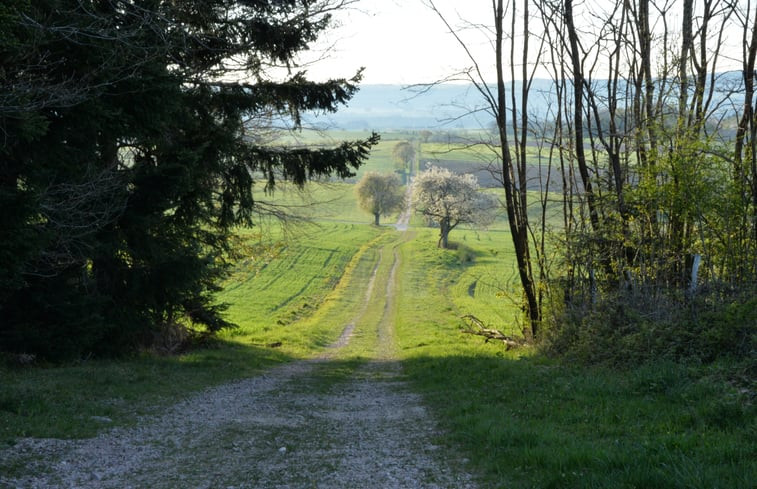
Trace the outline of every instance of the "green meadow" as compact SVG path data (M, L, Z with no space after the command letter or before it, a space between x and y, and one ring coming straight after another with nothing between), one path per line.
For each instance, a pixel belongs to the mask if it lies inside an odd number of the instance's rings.
M129 358L111 360L85 359L64 366L0 367L0 444L13 444L18 437L87 438L108 427L134 425L142 415L151 414L204 388L260 373L277 364L314 356L336 341L358 308L365 308L365 317L378 316L362 293L372 276L388 277L392 252L400 256L395 292L397 299L394 315L396 354L412 387L421 394L447 434L437 440L473 466L483 488L752 488L757 480L757 413L744 392L722 380L723 365L681 365L663 361L626 370L565 364L530 348L507 350L500 344L462 333L463 315L472 314L507 334L518 335L522 327L514 257L503 217L488 230L456 229L450 235L456 250L436 249L437 232L413 218L410 232L398 232L390 224L371 226L372 217L358 210L351 183L327 182L310 185L304 193L284 185L258 198L308 218L281 228L262 215L254 228L239 230L240 255L217 300L228 305L227 318L238 325L205 344L173 356L147 351ZM363 170L392 171L391 148L403 135L384 139ZM353 361L364 361L361 337L350 346ZM467 162L470 149L454 147L451 153ZM439 143L421 145L423 154L439 151Z
M499 286L469 295L472 278L498 276L506 283L512 269L506 264L507 247L493 247L487 238L501 238L501 233L480 233L481 240L465 239L473 259L427 246L434 236L424 229L402 249L407 264L399 281L401 301L397 324L402 362L408 375L442 421L449 435L442 441L473 463L483 476L483 487L514 488L752 488L757 477L757 420L754 407L737 388L721 381L717 374L722 365L703 367L662 362L626 370L570 365L528 349L506 351L501 344L486 343L479 337L460 334L460 316L472 312L506 332L514 333L517 312L511 299L502 295Z

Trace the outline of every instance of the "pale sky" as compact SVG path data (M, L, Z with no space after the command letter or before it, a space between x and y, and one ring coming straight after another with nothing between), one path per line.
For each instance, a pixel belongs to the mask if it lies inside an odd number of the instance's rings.
M328 57L308 67L309 76L315 80L352 76L359 67L365 66L363 84L400 84L405 85L438 81L472 65L470 59L438 16L425 5L423 0L359 0L348 9L340 11L336 16L341 26L321 37L310 56L328 51ZM433 0L458 33L465 37L466 44L485 72L484 76L487 81L495 81L493 48L479 27L483 25L490 26L492 22L491 0ZM578 22L588 33L592 28L594 10L606 7L602 0L590 0L581 4ZM737 29L732 39L724 38L724 55L730 51L737 59L741 52L741 40ZM718 66L719 70L739 69L739 62L731 62L723 55ZM678 1L672 0L671 27L674 31L678 22L674 12ZM479 25L475 28L462 25L460 19ZM545 70L536 76L549 77ZM535 22L529 28L539 30ZM711 26L716 34L718 26ZM516 40L521 33L515 32ZM726 35L732 29L726 28Z
M340 13L338 20L343 25L323 39L323 45L335 44L328 57L307 69L314 79L351 76L359 67L365 66L363 84L379 84L383 83L404 84L433 82L470 65L464 52L435 13L423 5L422 0L360 0L354 8ZM491 2L479 0L435 0L436 5L456 20L458 10L468 20L487 21L490 17ZM471 46L482 51L491 53L491 48L484 46Z

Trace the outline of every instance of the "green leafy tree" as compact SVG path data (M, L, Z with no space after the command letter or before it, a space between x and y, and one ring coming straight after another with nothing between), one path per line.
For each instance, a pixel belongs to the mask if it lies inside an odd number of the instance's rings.
M395 174L383 174L376 172L367 172L357 184L355 189L360 207L374 216L374 223L377 227L380 223L380 216L385 216L398 211L403 207L404 197L400 180Z
M480 192L476 177L469 174L460 175L439 167L431 166L428 170L418 174L413 183L413 205L416 211L437 224L440 229L439 248L449 248L449 233L460 224L468 224L476 226L485 226L490 224L494 221L497 202L495 198L487 194Z
M331 11L345 3L337 0L266 0L253 2L217 0L154 1L14 0L0 7L0 142L0 228L0 350L34 353L57 357L121 352L152 341L165 328L192 326L209 334L229 326L213 298L230 252L231 227L253 224L253 182L261 179L270 187L282 178L302 186L309 178L330 175L352 177L379 137L318 149L289 149L255 144L255 123L275 113L289 118L297 128L302 110L333 111L355 93L360 76L314 84L300 71L278 79L269 75L277 66L294 67L295 57L329 25Z

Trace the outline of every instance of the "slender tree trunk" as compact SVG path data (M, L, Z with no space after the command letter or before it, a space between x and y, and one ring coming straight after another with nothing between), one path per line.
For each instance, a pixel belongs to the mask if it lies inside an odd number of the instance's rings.
M519 276L525 299L524 310L527 316L528 324L523 333L528 341L533 341L538 332L541 321L541 312L536 283L532 272L530 251L525 168L516 175L516 168L511 152L507 131L509 127L507 116L508 111L504 60L509 59L512 73L517 65L512 49L509 54L504 51L505 34L504 30L505 10L504 0L492 0L495 37L494 42L497 77L496 91L492 89L481 71L480 66L468 47L453 27L435 6L433 0L427 0L428 5L436 12L466 52L473 64L473 69L466 74L487 102L496 119L498 134L498 152L501 157L501 172L502 182L505 192L505 205L511 237L514 246ZM529 62L528 51L524 49L522 60L525 67ZM525 27L523 33L526 47L529 33ZM517 132L516 114L514 114L513 129ZM527 5L523 10L526 20L528 17ZM524 125L528 122L524 112L522 116ZM514 2L507 4L515 10ZM514 16L513 22L519 24ZM522 25L527 26L527 19ZM529 0L523 0L525 5Z
M496 107L494 107L496 113L502 157L502 173L509 227L515 250L519 276L525 297L529 326L524 332L527 339L532 342L538 333L538 329L541 322L541 312L532 271L528 234L528 215L522 211L526 208L524 189L516 188L513 161L507 131L507 107L504 68L504 54L503 50L504 36L504 9L503 0L495 0L494 7L496 41L495 39L497 82ZM525 175L520 175L521 180L525 182Z
M743 195L751 194L752 212L749 221L744 223L751 228L749 233L753 242L752 247L757 247L757 123L754 108L755 86L755 68L757 56L757 7L755 9L750 39L747 43L748 25L744 29L744 39L745 53L743 65L743 78L745 89L743 113L738 126L735 140L734 171L734 176L737 180L737 184ZM748 162L744 164L744 147L747 140L749 144ZM751 170L751 187L749 181L749 175ZM744 207L749 208L746 202ZM749 23L747 18L744 23Z
M639 5L639 16L638 29L640 40L640 62L642 67L644 86L644 101L645 121L639 121L645 127L649 148L655 148L657 144L656 128L654 124L650 123L655 116L654 99L655 85L655 81L652 74L652 35L650 30L649 7L649 0L640 0Z
M564 15L569 44L569 55L572 68L572 79L574 91L574 124L575 154L577 163L588 205L590 222L594 231L598 231L600 227L598 208L589 171L584 148L583 117L584 78L581 63L581 54L578 43L578 37L573 18L573 0L564 0Z

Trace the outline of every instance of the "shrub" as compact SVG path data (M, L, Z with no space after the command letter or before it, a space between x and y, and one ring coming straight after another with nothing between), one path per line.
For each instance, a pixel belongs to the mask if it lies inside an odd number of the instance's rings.
M581 303L568 305L555 315L543 347L549 352L586 363L598 363L621 366L633 366L660 359L693 361L699 363L710 363L725 357L746 360L752 357L757 349L757 301L753 290L731 291L724 289L709 289L692 299L679 295L644 293L629 291L599 298L594 304Z

